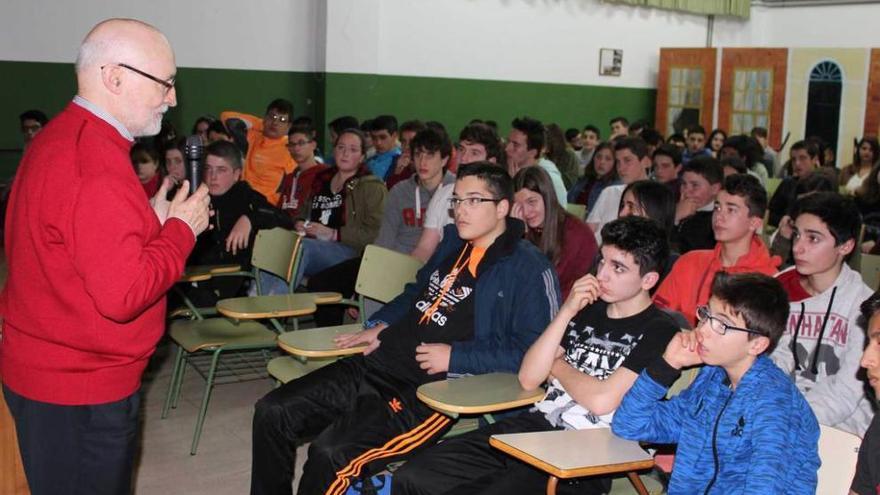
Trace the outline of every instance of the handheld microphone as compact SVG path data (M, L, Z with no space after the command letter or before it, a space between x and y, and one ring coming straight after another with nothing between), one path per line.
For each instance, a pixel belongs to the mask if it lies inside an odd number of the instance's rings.
M198 135L193 135L187 138L185 145L185 153L188 165L190 188L190 193L195 192L199 185L200 175L200 167L203 151L202 141Z

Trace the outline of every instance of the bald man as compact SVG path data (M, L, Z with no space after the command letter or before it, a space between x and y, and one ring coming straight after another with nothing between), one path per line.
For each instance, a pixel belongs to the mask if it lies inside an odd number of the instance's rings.
M166 180L155 197L148 203L128 158L134 137L157 134L165 111L176 104L174 55L167 39L156 28L135 20L111 19L96 25L81 44L76 64L78 92L73 101L36 136L23 157L10 199L6 253L9 277L0 299L3 328L0 357L4 396L14 419L31 494L130 494L142 372L164 330L165 294L181 275L197 235L208 227L208 190L204 185L188 198L186 184L171 201L165 200L169 184Z

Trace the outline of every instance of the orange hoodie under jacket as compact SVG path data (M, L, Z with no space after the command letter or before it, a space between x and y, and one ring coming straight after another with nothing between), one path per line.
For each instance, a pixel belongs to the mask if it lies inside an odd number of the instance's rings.
M691 325L695 325L696 308L700 305L707 304L713 280L716 273L722 271L729 273L760 273L773 276L777 271L782 259L776 256L771 257L762 240L756 234L752 239L748 253L738 259L734 266L722 267L721 260L721 244L717 243L713 250L695 250L682 255L676 262L654 295L654 301L658 306L682 313Z

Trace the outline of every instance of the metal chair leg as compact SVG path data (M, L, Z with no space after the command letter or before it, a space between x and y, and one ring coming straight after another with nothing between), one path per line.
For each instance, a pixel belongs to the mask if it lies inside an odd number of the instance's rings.
M198 446L213 386L214 378L218 362L223 349L221 347L214 351L208 375L206 379L206 383L202 401L198 416L191 449L191 455L196 455Z
M184 351L182 347L176 345L177 349L173 368L164 405L162 411L161 418L164 419L168 416L169 408L177 406L177 397L179 394L179 381L180 368L182 365Z

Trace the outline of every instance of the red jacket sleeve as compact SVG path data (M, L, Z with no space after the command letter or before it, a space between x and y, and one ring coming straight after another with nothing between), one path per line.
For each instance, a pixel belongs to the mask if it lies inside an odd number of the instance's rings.
M86 291L93 300L97 311L107 318L122 323L133 320L166 293L182 274L185 262L195 243L195 238L187 223L171 218L161 228L154 213L144 199L141 191L136 194L125 184L107 177L95 177L84 181L72 213L73 261L75 268L84 281Z

